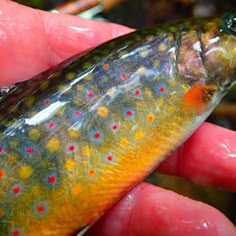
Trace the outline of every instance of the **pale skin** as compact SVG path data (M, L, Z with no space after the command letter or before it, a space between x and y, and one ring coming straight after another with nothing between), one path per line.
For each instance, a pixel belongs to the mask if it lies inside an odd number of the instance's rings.
M1 73L0 85L6 85L28 79L46 69L55 65L69 57L117 36L130 32L129 28L113 24L90 21L71 16L59 15L31 9L17 4L8 0L0 0L0 69ZM234 225L219 211L205 204L184 197L175 193L142 182L132 190L114 206L88 231L86 235L102 235L125 236L133 235L184 236L213 236L235 236L236 232ZM159 167L157 171L184 177L203 185L213 185L234 191L236 191L236 133L205 122L190 139Z

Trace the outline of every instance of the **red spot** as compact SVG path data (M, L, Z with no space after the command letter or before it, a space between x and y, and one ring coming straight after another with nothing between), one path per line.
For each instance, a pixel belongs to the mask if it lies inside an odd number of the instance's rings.
M165 88L164 87L160 87L159 91L162 92L164 92Z
M55 182L56 178L53 174L52 176L49 176L48 179L48 183L52 183L51 184Z
M116 130L118 127L118 125L114 124L112 127L113 130Z
M4 177L4 170L0 169L0 178Z
M47 99L44 101L45 105L51 104L50 103L50 99Z
M20 190L20 188L21 187L17 186L13 188L13 193L15 194L19 194Z
M38 213L39 212L43 212L45 208L44 207L43 205L39 205L37 208Z
M97 132L94 134L94 138L100 138L100 134L101 133Z
M138 90L136 90L135 93L135 95L140 95L140 91Z
M94 97L94 94L91 92L90 92L86 95L90 98Z
M109 64L104 64L103 67L106 71L107 70L109 69Z
M4 150L2 149L4 148L0 147L0 153Z
M114 160L113 159L113 157L109 155L108 157L107 155L107 160L110 161Z
M20 236L20 232L17 230L16 230L12 232L12 236Z
M79 111L78 110L75 114L77 115L75 116L81 116L82 113Z
M132 111L128 110L126 113L127 116L132 116L133 112L132 114Z
M121 79L126 79L127 75L124 73L121 74Z
M33 148L29 147L31 148L27 148L26 152L30 154L31 153L33 152Z
M169 64L167 67L166 65L166 70L169 71L171 70L171 66Z
M70 151L74 151L75 150L75 146L74 145L70 145L69 148Z
M54 124L53 122L49 124L49 128L53 128L55 126L55 122Z

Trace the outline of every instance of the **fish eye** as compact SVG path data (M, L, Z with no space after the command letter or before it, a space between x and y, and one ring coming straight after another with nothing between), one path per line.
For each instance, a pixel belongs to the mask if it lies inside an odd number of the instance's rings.
M234 14L226 14L225 16L224 14L223 20L223 24L224 28L226 31L227 32L235 36L236 36L236 15Z

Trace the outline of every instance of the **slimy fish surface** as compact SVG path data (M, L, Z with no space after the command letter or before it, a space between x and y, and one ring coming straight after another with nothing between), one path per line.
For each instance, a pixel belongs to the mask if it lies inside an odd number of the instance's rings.
M236 15L228 14L222 17L199 19L163 25L135 32L103 44L85 55L77 55L53 68L38 75L32 79L8 88L3 88L0 103L0 236L48 236L55 235L66 236L73 235L90 226L112 205L123 195L159 165L159 163L187 139L208 115L235 82L236 62Z

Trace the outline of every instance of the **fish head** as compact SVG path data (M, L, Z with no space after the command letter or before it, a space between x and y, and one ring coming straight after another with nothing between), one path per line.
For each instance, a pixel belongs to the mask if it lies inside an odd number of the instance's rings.
M223 94L225 94L236 82L236 14L228 13L222 17L216 18L205 23L204 29L200 36L201 42L202 52L201 56L204 64L207 76L207 84L213 84L217 86L217 90Z

